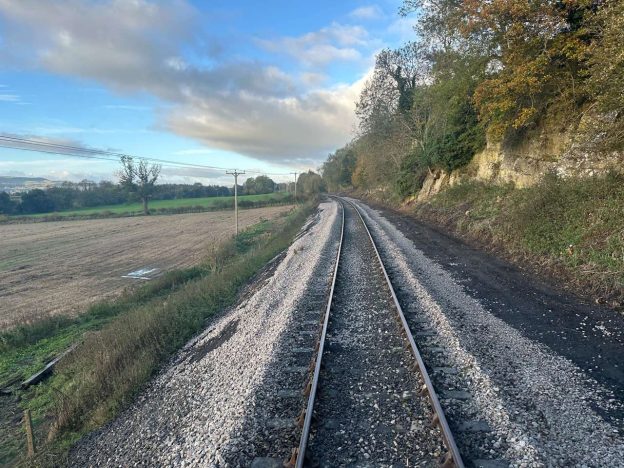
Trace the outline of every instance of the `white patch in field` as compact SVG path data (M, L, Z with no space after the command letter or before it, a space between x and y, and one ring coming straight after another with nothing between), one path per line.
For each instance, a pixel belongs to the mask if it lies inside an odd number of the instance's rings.
M138 270L133 271L125 275L122 275L122 278L140 279L145 280L150 280L154 278L159 270L158 268L143 268Z

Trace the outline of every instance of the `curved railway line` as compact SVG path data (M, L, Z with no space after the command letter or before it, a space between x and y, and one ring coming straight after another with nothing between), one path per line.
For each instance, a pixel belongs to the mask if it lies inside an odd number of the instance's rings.
M293 451L291 466L328 465L358 463L353 454L339 444L362 434L359 443L367 436L371 438L371 449L379 442L374 454L362 452L365 460L379 452L389 457L369 462L400 463L410 466L410 453L420 453L419 463L462 468L464 463L420 352L415 341L374 240L357 206L349 201L336 197L337 202L342 206L342 225L338 250L327 305L321 319L322 326L310 367L313 371L306 385L307 402L299 420L302 429L299 447ZM380 436L380 427L375 422L369 427L347 427L353 412L362 411L360 419L370 421L371 404L382 419L391 413L392 423L408 415L428 413L430 425L416 427L416 431L386 430L388 437ZM363 307L349 296L349 275L359 267L347 262L355 255L347 249L357 249L364 257L359 266L368 275L367 280L355 279L356 291L372 304ZM430 452L420 446L423 437L441 439L443 450ZM388 351L395 367L380 373L379 358L388 363L388 357L382 355ZM354 313L354 308L364 310L360 321L381 320L368 328L357 320L361 314ZM349 342L357 344L351 349L340 340L340 334L349 334ZM384 451L384 444L396 445L392 452ZM395 402L398 390L403 397L399 405ZM394 321L388 317L388 309L394 310ZM363 382L354 382L363 374ZM376 393L366 386L381 390ZM380 323L388 318L390 323ZM397 438L403 443L398 447Z

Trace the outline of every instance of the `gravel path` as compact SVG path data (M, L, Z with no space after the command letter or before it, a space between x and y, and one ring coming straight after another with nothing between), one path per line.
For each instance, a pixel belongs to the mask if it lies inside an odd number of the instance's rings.
M419 375L410 367L415 362L406 349L392 300L368 236L354 209L345 203L345 231L342 251L321 373L310 440L307 452L311 464L325 467L344 466L438 466L438 459L443 451L440 432L427 424L432 414L425 397L419 396L417 391L422 385Z
M613 394L569 361L542 344L529 339L517 330L495 316L463 289L449 273L427 257L393 225L373 210L360 203L393 281L399 290L399 296L409 320L432 333L420 341L432 343L444 350L443 356L425 358L426 362L453 368L458 374L434 378L434 385L451 387L437 390L467 390L473 397L464 401L447 401L445 410L456 430L462 418L483 420L490 426L491 432L459 436L460 449L472 458L506 459L510 465L519 467L562 466L612 467L624 465L624 439L620 431L623 422L613 418L607 420L600 415L621 414L623 396Z
M219 318L203 333L187 345L137 399L136 403L110 424L80 441L70 454L70 466L248 466L252 461L254 441L263 439L262 424L249 424L262 400L257 399L267 379L283 336L292 325L294 312L305 295L308 285L320 267L327 268L326 247L333 239L332 233L336 222L337 207L335 203L325 203L320 206L319 214L310 222L305 231L291 246L277 267L263 278L263 282L236 307Z

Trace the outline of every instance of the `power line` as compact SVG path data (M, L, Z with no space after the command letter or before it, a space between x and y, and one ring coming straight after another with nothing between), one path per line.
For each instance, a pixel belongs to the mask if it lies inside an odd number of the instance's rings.
M68 145L43 141L28 139L5 135L0 135L0 146L7 148L25 151L29 151L83 158L116 162L123 156L135 157L135 158L170 166L176 166L227 171L232 169L230 168L181 162L149 157L134 156L132 155L106 150ZM291 175L288 173L271 173L260 171L247 170L248 173L278 176L286 176Z

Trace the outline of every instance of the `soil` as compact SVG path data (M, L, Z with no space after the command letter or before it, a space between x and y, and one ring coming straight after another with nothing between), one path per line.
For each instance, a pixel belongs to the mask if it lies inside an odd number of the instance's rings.
M233 229L233 213L219 212L158 216L0 225L0 330L55 314L77 314L85 310L90 303L117 295L124 289L146 281L143 276L121 277L138 270L152 270L150 278L166 271L196 265L215 245L231 236ZM273 218L289 210L289 205L239 211L239 221L241 230L264 219Z

